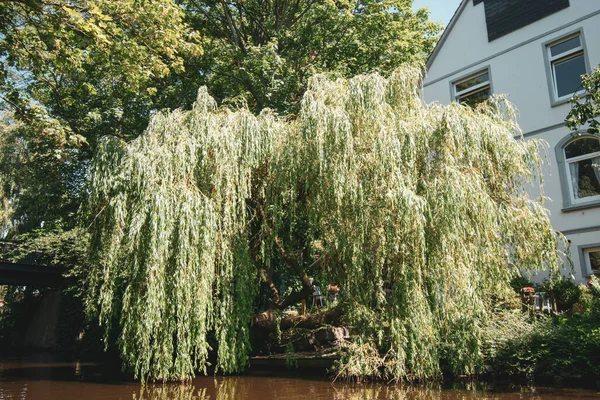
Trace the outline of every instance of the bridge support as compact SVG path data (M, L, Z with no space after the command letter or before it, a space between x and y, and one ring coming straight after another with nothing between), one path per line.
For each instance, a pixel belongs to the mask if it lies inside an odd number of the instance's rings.
M53 290L44 293L38 308L33 315L25 334L23 344L25 347L49 349L54 348L57 344L56 332L59 321L59 316L61 301L61 294L60 290Z

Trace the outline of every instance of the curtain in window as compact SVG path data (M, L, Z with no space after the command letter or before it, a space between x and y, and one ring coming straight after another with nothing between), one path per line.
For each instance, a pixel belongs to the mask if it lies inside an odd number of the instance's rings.
M572 186L574 199L578 199L579 197L579 166L578 162L572 162L574 163L569 163L569 167Z
M592 159L592 170L593 170L598 183L600 183L600 156L598 156L593 158Z

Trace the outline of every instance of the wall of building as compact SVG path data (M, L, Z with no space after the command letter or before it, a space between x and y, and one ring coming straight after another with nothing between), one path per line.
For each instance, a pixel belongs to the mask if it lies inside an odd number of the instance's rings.
M600 242L600 206L566 211L563 199L564 195L559 168L565 168L564 164L559 164L555 156L555 147L570 134L563 122L571 107L568 102L556 105L549 89L545 44L578 30L582 32L588 64L592 68L600 63L600 2L593 0L571 0L570 7L498 39L488 43L483 3L475 6L469 0L439 50L424 81L423 97L426 102L449 103L452 99L452 82L486 67L490 69L492 90L496 94L506 94L519 110L520 115L518 120L527 141L533 138L544 140L548 146L548 164L544 166L545 195L552 199L546 203L554 228L564 233L571 242L571 255L575 266L574 275L577 281L585 281L586 275L578 248ZM540 191L532 190L533 196Z

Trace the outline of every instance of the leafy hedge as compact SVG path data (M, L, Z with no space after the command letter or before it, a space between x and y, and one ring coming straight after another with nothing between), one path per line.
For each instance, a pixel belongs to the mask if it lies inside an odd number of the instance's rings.
M594 278L589 287L579 286L578 294L574 294L569 286L566 294L577 299L571 311L550 316L540 315L532 317L522 312L514 310L501 312L486 326L483 352L489 369L494 375L512 378L517 377L525 378L529 380L559 377L579 377L600 376L600 304L598 280Z

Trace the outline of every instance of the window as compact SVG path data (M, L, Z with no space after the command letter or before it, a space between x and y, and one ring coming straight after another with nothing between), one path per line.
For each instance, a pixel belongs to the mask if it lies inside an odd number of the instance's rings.
M555 101L567 100L575 93L582 90L581 83L581 75L587 73L587 68L581 34L579 32L575 34L546 45L547 60L549 64L553 96Z
M593 136L587 136L574 140L565 146L564 151L571 201L575 203L582 201L596 200L600 200L600 138Z
M491 94L490 75L489 71L486 67L486 69L453 83L454 95L455 100L462 104L463 104L473 107L489 98Z
M593 248L583 249L584 261L588 276L589 275L595 275L600 277L600 247Z

